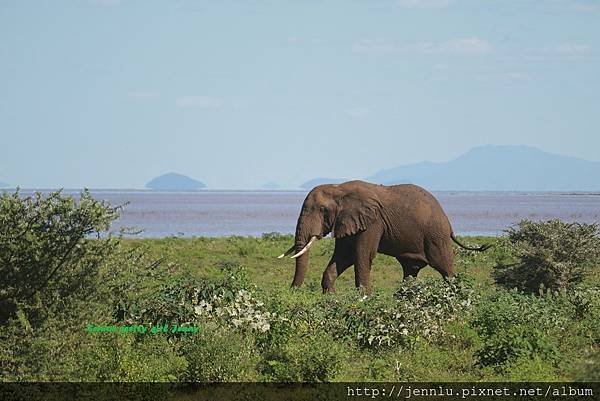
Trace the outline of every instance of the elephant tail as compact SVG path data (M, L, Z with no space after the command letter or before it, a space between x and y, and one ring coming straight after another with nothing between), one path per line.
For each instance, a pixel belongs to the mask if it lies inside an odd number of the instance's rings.
M463 248L469 250L482 252L492 247L492 245L490 244L485 244L481 246L476 248L468 247L459 242L456 238L452 232L451 236L452 240L458 245Z

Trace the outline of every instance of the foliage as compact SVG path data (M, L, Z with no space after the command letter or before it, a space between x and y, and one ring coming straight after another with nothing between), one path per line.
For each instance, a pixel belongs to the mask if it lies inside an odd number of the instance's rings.
M217 278L208 279L199 279L188 273L183 273L163 282L163 285L153 290L150 297L135 297L127 299L120 299L115 306L114 316L117 320L130 324L134 322L142 322L146 324L163 325L175 322L179 325L190 325L196 322L215 322L242 330L247 329L261 332L265 332L270 329L272 323L280 318L265 309L264 303L256 298L254 294L254 289L247 281L243 267L223 260L220 265L223 275Z
M179 378L186 366L186 360L175 353L175 348L162 336L146 336L140 337L111 333L101 333L89 334L78 323L86 315L80 315L74 319L68 314L51 314L37 329L28 329L24 315L4 326L0 332L1 360L0 366L3 380L35 381L174 381Z
M3 193L0 197L0 275L2 279L0 290L0 320L4 320L14 313L19 303L30 303L34 296L38 296L47 307L58 299L64 299L75 295L79 297L84 297L93 283L99 267L105 257L112 252L117 242L110 236L99 238L101 232L108 229L111 222L118 217L120 208L110 206L94 199L87 190L81 193L78 200L70 196L63 196L60 191L54 192L47 195L36 193L32 196L24 197L17 191L11 194ZM99 237L94 240L88 238L93 234Z
M477 310L472 323L483 339L483 346L475 352L475 356L480 366L493 366L499 369L505 369L511 364L518 360L540 358L549 364L555 364L560 358L559 343L558 338L565 335L565 329L570 323L573 310L573 306L564 295L547 293L544 297L539 297L520 293L516 291L499 291L483 301Z
M297 333L290 336L286 341L266 350L261 369L267 380L282 382L321 382L332 381L341 370L347 356L347 351L343 344L335 340L331 334L320 330L316 331Z
M372 275L374 291L368 295L354 290L352 269L338 279L338 294L322 295L319 287L321 268L309 270L307 286L299 290L288 288L294 262L275 258L291 245L292 236L268 233L261 238L175 238L131 240L110 237L103 231L119 210L93 200L84 192L78 201L58 193L49 196L35 195L28 200L16 195L3 195L0 208L1 266L8 278L2 290L4 318L0 322L0 379L6 381L280 381L463 380L597 380L600 339L600 289L596 275L572 275L567 291L544 290L537 295L495 287L490 277L494 261L522 263L521 242L500 238L489 253L457 252L456 268L461 273L448 283L429 267L417 279L401 280L402 272L396 260L379 255L375 260ZM174 324L199 328L196 333L87 333L87 324L111 326ZM311 264L324 267L331 253L333 240L323 239L311 251ZM548 260L559 261L556 243L549 241ZM588 257L572 270L593 268ZM78 243L60 264L70 239ZM24 234L22 243L14 238L31 224L33 231ZM45 276L58 266L57 273L42 285ZM490 242L489 237L475 242Z
M202 326L201 330L197 336L184 338L183 342L182 351L189 363L183 379L187 381L212 382L235 381L251 381L259 379L256 367L259 359L252 336L236 332L231 332L228 328L211 323Z
M508 366L500 370L500 373L503 380L511 382L545 382L557 380L557 371L554 363L549 363L547 354L534 355L528 354L527 355L517 358Z
M504 365L515 361L520 358L531 359L535 357L539 357L546 361L558 358L558 351L556 346L544 332L532 325L512 325L486 338L484 346L474 354L482 366L498 366L504 368Z
M538 222L523 220L515 227L508 228L506 240L515 261L511 263L501 262L495 267L494 276L497 283L507 288L515 288L536 294L540 289L549 289L555 291L571 289L583 280L585 273L597 268L600 261L600 233L598 224L569 223L558 220L553 220Z
M465 343L461 343L462 338L456 338L455 331L465 332L470 340L476 336L465 322L453 322L447 329L448 333L439 341L433 342L419 341L410 349L402 349L393 354L393 364L387 368L387 374L381 378L387 381L455 381L458 376L463 381L475 381L481 371L473 364L472 345L465 346Z
M444 323L467 315L473 304L474 293L471 281L464 275L450 280L450 284L440 280L419 281L412 279L405 280L391 299L379 293L362 297L355 301L345 299L341 301L333 299L329 308L330 314L326 320L333 334L339 337L354 339L360 346L367 347L412 346L419 338L432 339L444 334Z
M574 371L575 380L579 381L600 382L600 348L596 347L596 348L588 350L581 359L575 366Z
M263 233L261 237L262 240L265 241L275 242L288 241L290 242L293 241L293 236L289 234L284 234L277 232L269 232L267 233Z
M232 294L232 298L227 297L229 290L221 292L208 300L200 299L194 309L196 314L207 319L219 318L223 320L228 324L236 328L246 327L252 330L256 330L261 332L265 332L269 330L273 321L278 318L276 315L263 309L264 303L256 299L247 290L240 290Z
M176 354L176 348L162 335L148 335L138 338L131 336L116 334L94 334L88 346L74 353L79 367L80 380L91 381L101 380L106 381L122 381L129 382L152 381L164 382L177 381L182 377L188 363L184 357Z
M543 330L550 330L559 329L566 326L570 320L570 313L564 309L569 308L563 296L549 293L542 297L537 297L529 294L525 294L514 291L498 291L493 293L488 297L482 300L477 308L477 313L473 316L472 324L484 336L490 336L500 331L504 328L519 324L532 324Z

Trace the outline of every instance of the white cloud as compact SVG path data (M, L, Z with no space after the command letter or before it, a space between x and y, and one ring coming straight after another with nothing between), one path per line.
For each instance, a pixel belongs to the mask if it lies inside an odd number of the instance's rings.
M432 54L484 54L492 52L492 46L486 41L477 37L471 37L469 38L458 38L443 42L421 42L404 44L400 43L383 40L363 40L355 43L352 48L352 52L363 53L381 54L392 53L409 53Z
M212 97L206 96L183 96L176 99L176 103L177 107L186 108L212 109L220 108L223 104L223 100L219 98Z
M443 8L447 7L453 3L453 0L398 0L397 4L401 7L406 8Z

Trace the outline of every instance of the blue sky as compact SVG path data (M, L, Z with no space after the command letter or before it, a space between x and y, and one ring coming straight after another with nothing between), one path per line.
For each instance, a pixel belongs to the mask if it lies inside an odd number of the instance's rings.
M205 182L210 188L256 188L271 180L290 188L317 176L355 178L368 176L380 169L420 161L447 161L481 144L521 144L592 160L600 160L600 1L572 0L478 0L214 1L88 0L54 1L0 0L0 181L24 187L140 188L154 176L174 170Z

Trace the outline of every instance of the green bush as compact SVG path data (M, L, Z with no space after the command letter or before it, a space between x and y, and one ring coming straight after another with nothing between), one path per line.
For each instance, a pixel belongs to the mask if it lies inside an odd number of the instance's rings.
M575 364L574 375L574 379L577 381L596 382L600 382L600 348L596 347L595 349L588 350L579 361Z
M17 305L30 303L37 295L46 308L60 300L64 300L73 296L82 298L88 295L95 282L95 278L99 268L106 256L112 253L118 242L109 236L100 238L100 233L108 229L111 222L118 217L119 209L93 199L88 191L83 191L78 200L70 196L63 196L60 191L44 195L38 192L29 197L22 197L18 191L12 194L4 193L0 196L0 275L2 279L0 289L0 323L16 313ZM96 235L94 240L89 239L91 235Z
M598 224L568 223L558 220L535 222L523 219L516 227L508 228L506 240L515 260L509 261L500 261L494 268L493 276L497 284L509 289L516 288L520 290L536 294L540 289L549 289L555 291L570 289L582 281L586 273L598 267L600 256L600 233Z
M322 329L327 318L326 311L328 303L326 299L311 292L288 288L283 288L262 296L265 301L267 310L273 315L279 317L274 320L270 330L260 335L257 339L267 347L278 346L288 341L288 338L299 333L308 333Z
M560 354L557 338L563 334L566 326L571 324L572 307L563 296L548 294L544 297L522 294L515 291L499 291L481 302L471 323L483 340L483 344L474 354L480 366L493 366L501 370L520 359L542 358L546 363L555 364Z
M0 338L0 366L3 380L10 381L177 381L185 368L185 359L176 355L174 346L162 334L137 336L126 334L104 333L87 333L81 321L88 317L84 312L73 320L71 316L50 315L44 323L35 329L29 327L23 314L17 319L2 327ZM94 322L98 324L110 324L110 322Z
M258 362L258 355L253 338L249 333L241 333L232 331L213 323L202 326L198 334L184 338L182 350L188 362L187 370L184 376L184 381L205 382L248 381L256 381L258 377L256 366Z
M422 341L417 343L412 349L406 349L398 350L393 356L395 364L394 369L394 376L385 378L386 381L426 381L430 382L443 381L456 381L458 377L462 381L477 381L477 368L473 362L471 348L464 349L458 344L448 344L440 345L428 342ZM445 340L451 340L450 336L446 335Z
M164 277L165 267L152 276L161 275L158 286L142 272L137 272L128 280L122 277L107 282L108 289L120 295L115 298L113 315L117 322L144 324L174 324L182 325L191 324L197 321L216 321L229 325L234 328L248 326L253 329L267 331L274 316L266 311L262 302L253 296L254 287L248 283L243 266L229 262L223 262L219 264L222 273L220 277L208 278L199 278L189 272L184 272ZM141 278L135 290L130 286ZM126 282L129 290L124 292L122 287ZM113 286L121 290L115 291Z
M535 326L531 324L522 324L518 325L511 325L485 338L483 346L475 354L480 365L485 366L495 366L502 367L523 358L527 359L540 358L546 363L549 361L553 362L558 359L558 352L557 345L552 341L551 337Z
M153 335L149 334L137 337L128 335L109 333L99 333L91 335L92 339L85 348L74 353L79 372L73 375L83 381L111 381L134 382L148 381L159 382L171 382L180 380L183 376L187 366L186 360L183 356L177 355L175 347L167 339L164 335L158 334Z
M496 379L499 380L513 382L544 382L555 381L561 379L556 369L555 364L549 363L547 357L544 355L526 355L516 359L511 363L510 367L501 372L500 376Z
M328 308L331 306L327 299L318 294L287 288L283 288L264 297L267 309L274 318L268 331L257 333L257 343L261 349L262 359L260 367L264 379L272 381L332 381L344 367L349 344L333 335L326 328Z
M281 382L325 382L332 381L343 368L347 357L347 349L345 345L330 334L320 330L311 332L296 332L289 336L285 342L278 344L265 352L261 368L262 373L267 380Z
M582 285L576 287L566 295L569 302L573 305L576 319L582 319L587 317L591 314L597 313L600 309L600 288L592 285Z
M514 291L499 290L482 299L478 305L472 320L472 324L482 336L487 337L510 326L520 324L531 324L546 331L561 329L572 323L572 314L571 305L566 297L556 294L547 293L542 297L535 296Z
M167 325L174 324L183 325L192 323L195 319L194 309L192 299L198 280L189 274L180 274L161 282L160 286L153 288L147 288L151 281L145 282L141 281L135 290L124 292L115 292L116 296L112 300L113 307L112 315L115 322L123 324L138 324ZM126 284L125 279L115 282L119 288L121 284Z
M261 239L268 242L290 242L293 240L293 236L289 234L284 234L277 232L268 232L261 235Z

